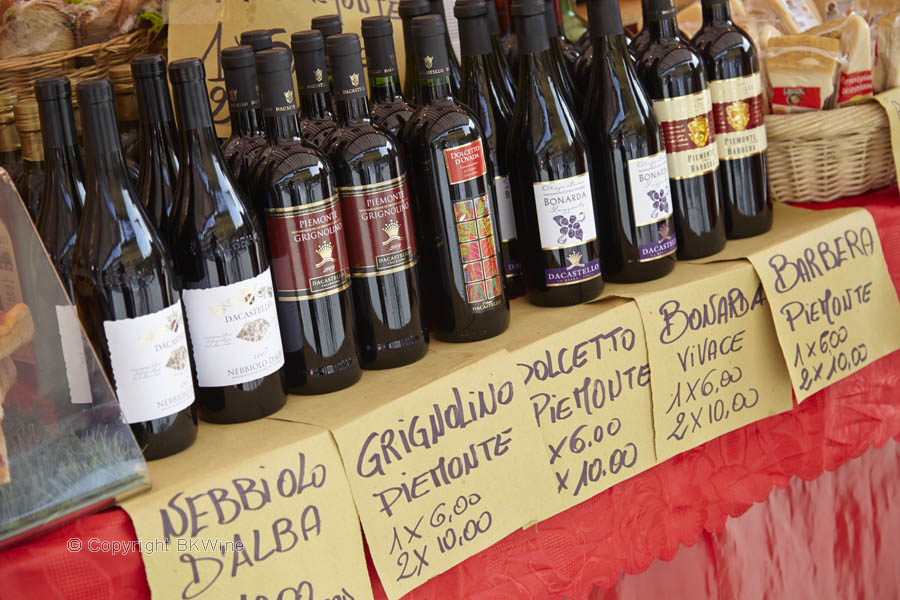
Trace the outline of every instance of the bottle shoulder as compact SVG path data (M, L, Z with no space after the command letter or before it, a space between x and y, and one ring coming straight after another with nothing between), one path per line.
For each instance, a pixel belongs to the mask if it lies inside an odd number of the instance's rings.
M333 163L350 164L365 160L376 160L380 157L390 157L399 155L401 151L396 139L383 127L370 121L363 123L349 125L335 129L323 144L323 152Z
M703 25L691 42L699 52L709 68L711 64L737 60L750 59L755 65L757 58L757 51L754 42L746 32L734 23L721 25Z
M647 91L655 98L663 98L683 95L698 92L706 87L705 67L701 56L694 48L678 39L660 43L656 42L651 44L637 65L638 74Z
M483 134L482 128L475 116L469 108L457 102L443 102L420 107L411 117L404 134L405 139L420 146L447 145L446 143L473 141L480 138Z

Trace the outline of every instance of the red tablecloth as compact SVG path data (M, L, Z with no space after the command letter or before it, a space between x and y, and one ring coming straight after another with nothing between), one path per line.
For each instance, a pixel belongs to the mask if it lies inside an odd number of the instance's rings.
M817 581L835 597L893 598L900 594L896 556L900 511L888 511L900 503L900 452L896 444L873 453L881 478L865 467L846 465L837 484L816 492L818 482L807 484L875 447L882 448L893 438L900 439L900 401L896 397L900 377L900 351L822 391L788 413L766 419L675 457L527 530L519 531L406 595L408 600L640 597L593 589L615 586L623 571L632 575L647 570L656 558L671 561L681 545L692 547L675 564L684 563L694 589L709 598L731 597L751 583L766 589L766 578L775 578L768 589L790 590L798 599L805 591L773 585L775 581ZM111 556L66 550L66 539L134 540L135 532L125 512L118 509L88 517L0 554L0 600L120 600L121 598L150 598L139 555ZM741 537L731 539L725 523L761 501L773 517L758 524L770 538L758 542L761 548L776 549L774 539L783 536L789 545L796 522L809 526L802 516L813 511L830 511L833 538L872 540L871 544L844 544L852 550L824 565L812 561L793 563L770 553L744 565L749 571L720 580L710 575L710 565L725 565ZM900 202L896 188L827 206L863 206L871 211L878 228L894 287L900 289ZM820 493L862 496L818 505ZM818 530L811 528L797 543L808 549ZM884 580L859 583L858 573L874 573ZM371 567L377 599L385 598ZM835 509L850 506L850 513L835 519ZM889 556L885 569L871 569ZM734 569L743 568L740 560L727 562ZM766 502L774 486L782 489Z

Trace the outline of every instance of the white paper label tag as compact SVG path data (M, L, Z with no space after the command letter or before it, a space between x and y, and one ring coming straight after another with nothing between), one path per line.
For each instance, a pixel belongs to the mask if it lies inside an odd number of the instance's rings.
M202 388L235 385L261 378L277 371L285 363L270 269L253 278L224 286L205 289L186 289L182 292L199 384Z
M593 202L589 175L586 173L565 179L548 182L537 182L533 184L541 242L543 249L565 248L582 245L597 238Z
M504 242L517 239L517 232L514 209L512 203L511 190L508 177L494 177L499 215L499 219L501 230L501 238Z
M673 210L669 179L668 163L666 153L661 151L655 155L629 160L628 167L634 213L635 225L639 227L655 223L669 218L673 214Z
M136 318L103 322L109 350L115 386L121 410L128 423L136 423L159 418L173 414L191 405L194 400L194 391L181 305L180 300L166 309Z
M92 404L92 397L87 367L83 337L75 305L57 305L56 310L58 325L67 381L69 386L71 403L76 404Z

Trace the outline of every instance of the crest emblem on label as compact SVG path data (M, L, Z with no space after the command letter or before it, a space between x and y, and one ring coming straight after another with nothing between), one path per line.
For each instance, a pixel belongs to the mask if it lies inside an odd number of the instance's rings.
M573 251L567 255L568 264L565 270L570 271L576 268L581 268L585 266L583 263L583 255L577 251Z
M349 80L350 78L351 85L356 86L359 84L359 73L353 73L349 75Z
M231 89L232 90L228 90L228 94L230 102L235 102L237 101L237 97L238 95L237 90Z
M294 94L293 90L289 90L284 92L284 96L287 103L289 104L293 104L294 102Z
M745 130L750 120L750 108L748 103L743 101L735 101L726 107L726 117L729 124L735 131L741 131Z
M384 247L395 241L400 241L404 239L399 234L401 227L396 220L391 220L382 228L383 232L387 235L387 239L381 243Z
M426 56L425 55L424 60L425 67L430 69L432 67L433 63L433 57L431 56Z
M313 71L315 81L321 83L323 80L323 72L321 68L318 68Z
M316 252L322 260L315 265L318 269L319 268L326 264L336 262L333 256L334 246L330 241L326 241L317 247Z
M698 147L705 147L709 139L709 124L706 116L696 116L688 125L689 135L692 142Z

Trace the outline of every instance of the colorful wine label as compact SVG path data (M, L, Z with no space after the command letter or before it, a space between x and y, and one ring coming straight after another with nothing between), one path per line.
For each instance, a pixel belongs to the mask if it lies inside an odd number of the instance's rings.
M668 162L665 151L650 156L628 160L628 170L635 227L644 227L663 222L658 228L658 235L656 241L639 246L640 260L645 261L653 260L674 253L677 249L677 241L668 221L673 216L673 209L669 179Z
M276 372L285 363L270 268L256 276L234 284L204 289L185 289L182 293L199 385L203 387L218 387L241 384L261 378Z
M661 127L665 143L670 179L686 179L701 176L715 171L720 166L713 122L712 103L709 90L705 89L694 94L656 100L653 101L653 108Z
M275 288L276 299L280 301L303 301L332 295L347 289L350 284L349 266L342 219L338 195L329 198L312 204L279 208L269 208L265 209L269 245L271 254L271 266Z
M476 141L452 148L443 149L450 184L458 184L485 176L487 169L482 142L480 138Z
M459 253L462 265L467 300L473 311L478 312L497 306L502 302L503 288L499 266L499 251L496 246L490 199L485 194L477 197L454 202L453 207L457 232Z
M541 245L544 250L573 249L565 253L567 263L562 267L545 268L545 281L548 286L570 285L598 277L601 273L599 259L588 260L585 245L597 239L595 216L590 179L588 173L560 180L534 183L533 187Z
M415 234L406 174L389 181L363 186L340 188L341 211L350 260L350 272L352 277L373 277L408 269L415 265L418 259L415 242Z
M767 150L767 138L763 112L762 83L758 72L748 76L711 81L710 86L718 151L720 160L734 160L757 155Z
M181 300L167 308L141 317L104 322L104 329L110 356L115 389L123 416L129 424L152 420L173 414L191 405L195 398L183 317Z

